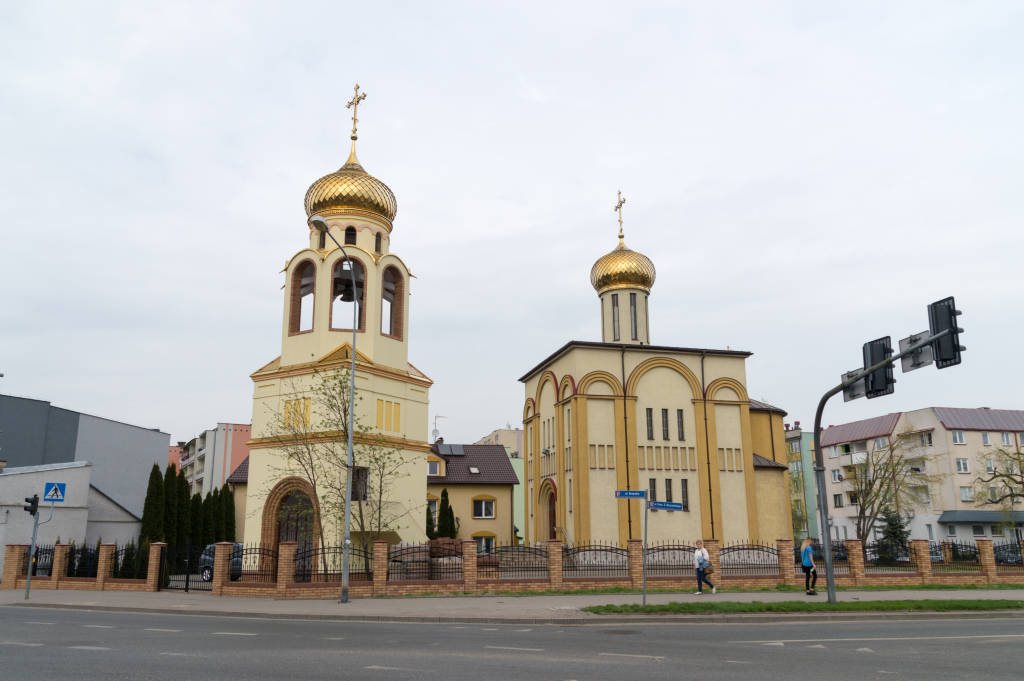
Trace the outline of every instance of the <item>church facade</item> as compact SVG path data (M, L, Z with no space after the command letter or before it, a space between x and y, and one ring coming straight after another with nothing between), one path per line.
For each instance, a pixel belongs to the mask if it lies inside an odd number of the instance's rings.
M391 541L425 539L426 464L429 393L432 381L408 362L411 273L405 262L390 248L398 202L386 184L367 173L356 156L354 127L351 153L344 166L314 182L305 196L306 243L284 262L284 301L280 356L250 375L254 386L245 536L269 549L299 533L316 537L321 523L327 526L325 542L340 545L343 531L340 519L315 508L300 517L289 509L310 509L319 493L279 447L281 424L299 424L316 439L344 442L344 433L319 431L316 385L322 375L348 370L352 354L353 312L356 320L356 418L370 429L365 434L356 429L356 446L385 442L402 460L401 475L396 476L387 504L401 529L383 536ZM328 235L313 228L311 219L318 216L328 222L330 234L345 248L349 261ZM353 498L361 492L356 478Z
M647 498L684 504L684 511L650 511L649 541L691 541L710 537L728 542L791 540L783 410L749 399L744 365L751 352L651 345L647 303L657 274L650 259L624 245L620 216L619 246L596 262L590 275L601 304L602 342L571 341L521 377L525 387L524 422L526 541L556 539L577 544L599 541L620 543L643 537L644 512L640 500L616 499L615 490L645 490Z

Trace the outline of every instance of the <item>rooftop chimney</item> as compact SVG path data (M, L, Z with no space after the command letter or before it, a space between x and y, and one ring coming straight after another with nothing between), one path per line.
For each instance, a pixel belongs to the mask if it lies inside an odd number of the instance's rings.
M784 427L786 431L790 430L790 424L786 423L785 422Z
M436 444L443 444L444 442L444 441L443 437L440 437L436 440Z
M800 427L800 421L795 421L795 428L799 429Z

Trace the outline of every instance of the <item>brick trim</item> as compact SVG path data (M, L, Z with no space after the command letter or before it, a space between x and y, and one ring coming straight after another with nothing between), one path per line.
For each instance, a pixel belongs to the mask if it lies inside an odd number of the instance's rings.
M280 526L280 512L284 503L293 492L302 492L308 497L313 507L314 514L313 533L315 542L319 542L319 535L320 517L318 499L312 486L307 480L292 476L278 482L267 496L263 509L260 540L260 547L278 550Z
M339 257L331 267L330 288L331 294L331 298L329 302L329 318L328 329L331 331L344 331L351 332L352 328L335 328L333 325L333 304L337 295L334 289L335 271L343 265L346 261L344 256L339 252ZM349 255L350 260L359 264L363 271L363 279L362 298L360 302L360 310L359 327L355 330L360 333L365 331L367 287L368 279L368 271L365 263L357 257Z
M307 258L302 260L293 268L289 282L288 336L294 336L312 332L315 328L315 322L318 272L315 262L311 259ZM301 312L301 275L307 263L313 268L313 324L309 330L300 332Z
M405 278L399 269L393 265L387 265L382 272L381 284L380 305L380 317L383 322L384 283L384 274L391 270L395 279L395 300L392 309L393 320L394 322L392 329L397 333L388 334L381 332L382 336L400 341L404 341L405 285Z

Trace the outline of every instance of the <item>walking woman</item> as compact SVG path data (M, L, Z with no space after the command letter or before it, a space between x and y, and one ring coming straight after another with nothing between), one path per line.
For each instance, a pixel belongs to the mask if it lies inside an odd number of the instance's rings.
M712 588L712 594L716 593L716 588L711 582L707 580L706 575L710 568L710 561L708 552L703 546L703 541L698 539L696 543L696 548L694 556L694 561L696 573L698 590L695 595L703 595L703 582Z
M802 566L805 577L805 587L807 595L817 595L815 588L817 577L816 567L813 558L813 548L814 538L808 537L803 540L801 547L801 552Z

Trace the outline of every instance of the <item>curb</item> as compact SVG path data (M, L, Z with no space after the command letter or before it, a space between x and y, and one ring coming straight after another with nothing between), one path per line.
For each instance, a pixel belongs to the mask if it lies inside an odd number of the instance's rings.
M14 607L105 612L254 619L397 623L486 624L579 626L602 626L612 624L752 624L826 622L859 622L883 620L933 620L1024 619L1024 611L1009 610L997 611L917 612L901 611L883 611L855 613L790 614L676 615L612 616L595 615L583 618L441 617L350 615L307 615L287 613L254 613L201 610L193 611L170 610L161 608L142 608L62 604L37 604L11 603L0 607Z

